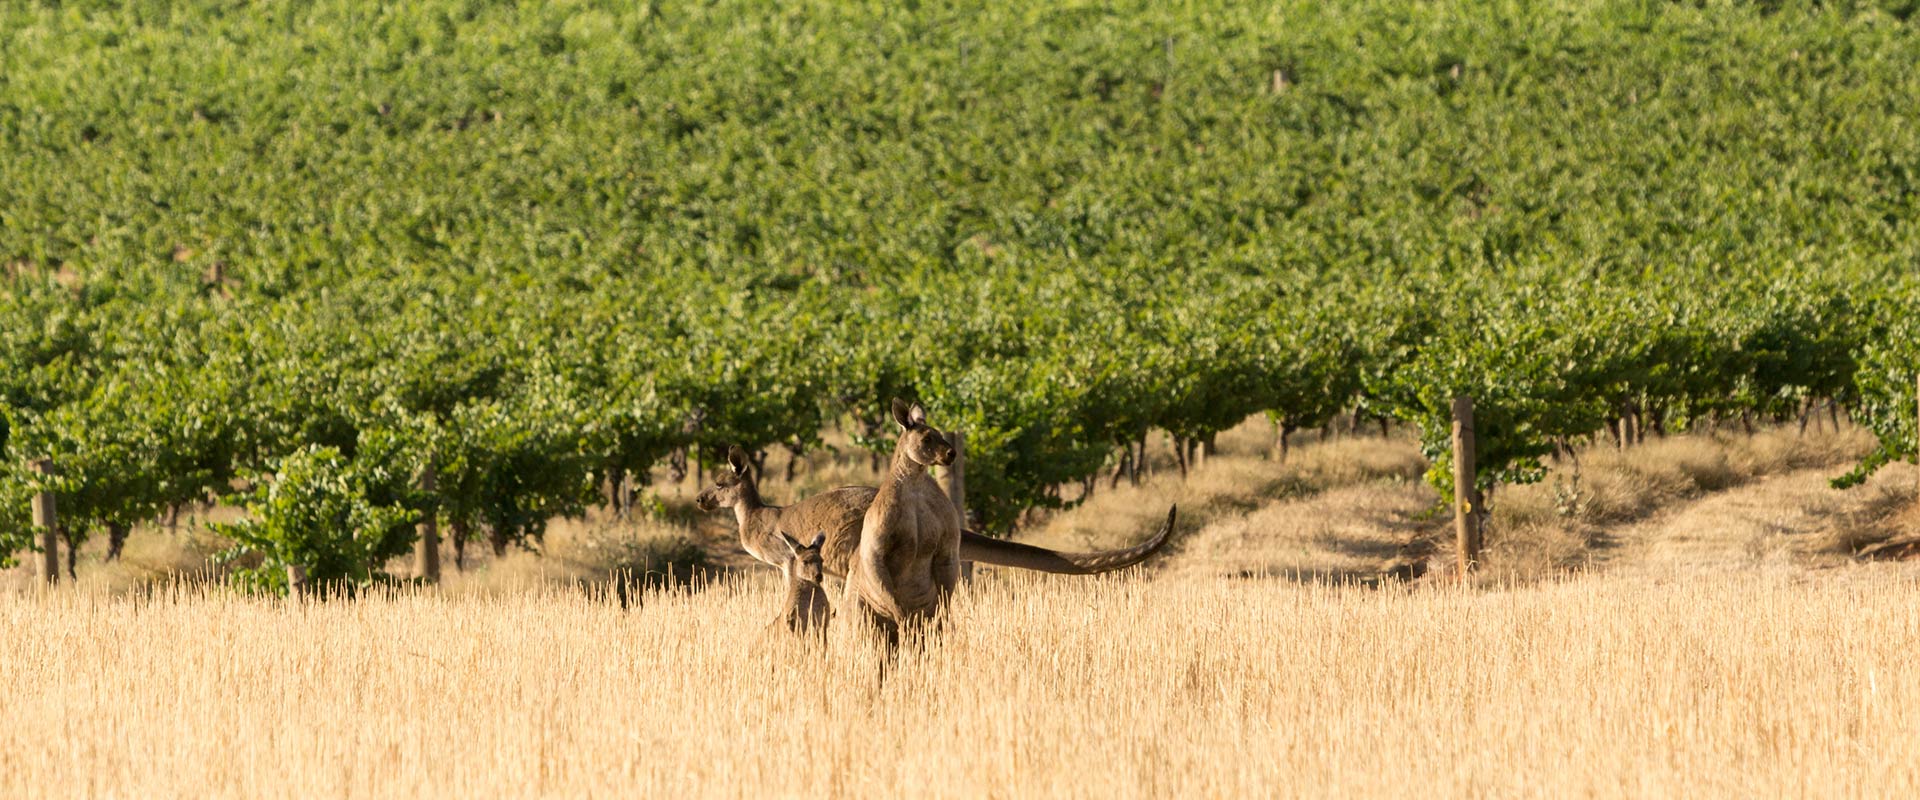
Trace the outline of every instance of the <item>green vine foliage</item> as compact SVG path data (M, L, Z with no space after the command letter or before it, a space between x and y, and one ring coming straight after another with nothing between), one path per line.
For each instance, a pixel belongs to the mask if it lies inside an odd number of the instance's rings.
M1920 383L1920 316L1913 313L1920 308L1920 279L1909 279L1875 301L1887 311L1874 317L1885 321L1880 328L1871 332L1862 348L1855 384L1858 395L1854 418L1875 433L1879 444L1856 469L1834 480L1834 485L1843 488L1859 485L1881 467L1899 461L1916 462L1916 453L1920 453L1920 425L1920 401L1916 401L1916 383Z
M408 551L412 541L411 527L419 515L407 505L418 500L405 489L407 478L387 464L352 463L335 448L314 445L278 460L272 473L255 476L260 483L247 500L248 518L240 523L214 525L216 530L236 542L218 561L243 565L231 573L235 584L249 590L285 593L289 588L288 567L304 567L309 583L320 592L352 591L386 578L381 569L387 561Z
M1629 0L1527 4L1151 4L1044 10L1004 0L889 6L725 0L701 7L592 0L537 8L431 0L374 12L346 0L248 8L189 0L160 13L77 3L0 8L0 394L10 428L0 469L0 554L30 546L27 458L53 457L61 512L77 535L197 502L264 502L232 487L326 449L355 477L389 464L438 466L436 495L416 503L362 476L369 508L427 509L502 546L537 547L548 518L582 511L606 477L644 471L672 454L815 447L835 423L876 451L892 446L883 410L894 395L925 401L936 424L968 432L968 502L996 533L1101 469L1151 430L1201 440L1256 413L1301 429L1353 408L1417 425L1444 491L1449 401L1465 392L1479 405L1480 485L1531 480L1556 442L1586 440L1629 411L1681 428L1712 418L1786 419L1819 398L1842 401L1883 443L1855 477L1913 452L1914 268L1920 261L1919 40L1903 4L1651 4Z

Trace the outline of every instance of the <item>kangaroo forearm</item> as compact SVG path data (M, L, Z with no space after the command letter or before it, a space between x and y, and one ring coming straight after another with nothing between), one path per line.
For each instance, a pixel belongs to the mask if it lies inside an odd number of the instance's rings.
M958 560L950 556L935 558L931 564L931 569L933 580L943 595L951 595L957 587L960 569Z
M893 619L900 619L902 615L898 602L898 582L885 561L884 552L864 550L855 556L861 561L861 569L865 574L869 590L860 593L864 600L878 612ZM849 587L854 583L850 579Z
M1169 539L1177 517L1177 507L1170 510L1167 520L1156 534L1144 543L1128 549L1084 553L1066 552L986 537L970 531L963 531L959 551L960 560L1059 574L1088 575L1121 569L1141 563L1162 549Z

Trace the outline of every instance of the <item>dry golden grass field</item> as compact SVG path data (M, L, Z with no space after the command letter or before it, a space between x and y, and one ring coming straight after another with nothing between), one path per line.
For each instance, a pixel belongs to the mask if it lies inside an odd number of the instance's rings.
M546 554L480 559L439 587L318 603L267 599L168 578L213 546L192 532L140 531L120 564L83 552L79 583L41 591L21 569L0 575L0 797L603 797L626 796L1254 797L1285 796L1918 797L1920 782L1920 569L1854 557L1859 547L1915 530L1914 468L1903 465L1848 493L1824 486L1865 443L1856 431L1679 437L1624 452L1587 452L1576 484L1569 469L1497 498L1486 572L1466 586L1439 571L1447 555L1411 443L1374 437L1303 443L1281 464L1263 427L1249 424L1222 440L1221 452L1184 481L1164 465L1139 487L1101 488L1086 505L1030 524L1025 540L1076 548L1113 546L1144 535L1170 500L1183 504L1180 541L1150 568L1090 579L984 570L957 598L947 632L908 646L882 682L879 652L837 622L824 649L766 632L780 595L775 571L749 567L728 548L724 522L684 511L693 484L661 490L663 511L647 522L577 521L556 528ZM644 593L625 610L591 584L612 554L644 553L665 538L703 547L716 571L693 583ZM821 456L766 492L777 501L863 475L864 460Z

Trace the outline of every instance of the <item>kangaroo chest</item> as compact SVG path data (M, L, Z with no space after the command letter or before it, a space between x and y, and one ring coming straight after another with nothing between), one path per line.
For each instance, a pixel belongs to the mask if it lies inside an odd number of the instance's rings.
M810 584L799 587L792 592L789 601L788 620L790 624L801 625L817 624L825 621L831 613L827 592L819 584Z
M925 480L925 486L907 484L887 502L876 501L872 522L877 529L872 532L893 538L892 546L896 551L903 550L919 554L930 554L939 549L945 539L958 537L960 530L958 513L944 495L930 480Z

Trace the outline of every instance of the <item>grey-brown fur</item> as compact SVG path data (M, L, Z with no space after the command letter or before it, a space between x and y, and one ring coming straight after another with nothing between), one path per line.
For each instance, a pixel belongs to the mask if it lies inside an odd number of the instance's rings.
M848 563L859 542L859 523L877 491L867 487L844 487L820 493L792 506L768 506L762 502L745 451L735 446L729 453L729 468L720 470L713 485L697 495L696 504L703 512L727 508L735 512L742 547L757 560L779 568L786 563L787 553L777 534L781 530L824 531L828 537L822 552L824 575L837 580L844 579Z
M823 586L822 547L828 538L824 532L817 534L810 543L803 545L782 530L778 535L789 552L789 558L784 568L787 592L783 615L775 624L783 624L794 633L813 636L821 641L825 640L827 628L832 615L828 593Z
M736 515L742 547L758 560L778 568L786 562L785 550L778 537L779 530L824 531L829 537L823 549L823 570L828 579L843 580L853 553L859 548L863 519L878 490L872 487L843 487L816 494L789 506L770 506L763 503L744 451L735 446L729 456L730 469L722 469L714 484L701 492L695 502L703 510L731 509ZM960 560L1059 574L1089 575L1121 569L1143 562L1164 547L1174 526L1176 508L1156 535L1134 547L1120 550L1085 553L1064 552L987 537L968 530L961 533Z
M891 410L901 432L888 474L864 516L859 547L849 565L842 603L850 615L882 633L890 645L897 644L900 630L935 620L958 583L960 538L963 526L959 513L927 471L930 466L951 464L956 453L944 434L927 424L923 408L895 399Z

